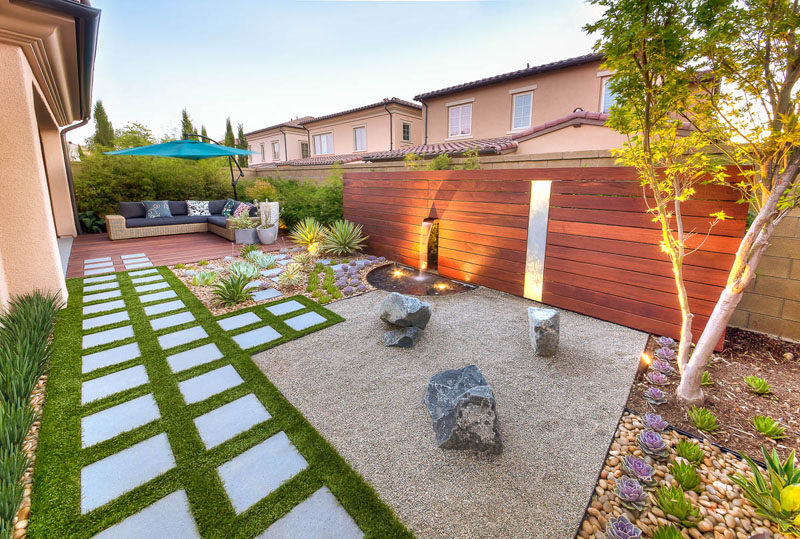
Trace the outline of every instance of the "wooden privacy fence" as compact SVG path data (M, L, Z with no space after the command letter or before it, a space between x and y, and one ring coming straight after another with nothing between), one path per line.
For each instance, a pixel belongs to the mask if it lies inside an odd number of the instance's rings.
M364 226L370 252L419 268L422 222L427 219L439 220L438 272L443 276L481 285L645 331L678 337L680 316L669 257L660 250L661 229L645 211L648 206L634 169L615 167L455 171L415 171L344 174L344 217ZM747 205L736 203L738 192L721 185L700 185L692 200L682 205L684 229L695 233L687 244L696 251L685 259L685 278L694 318L694 335L697 339L726 281L727 273L745 228ZM733 218L711 226L711 213L722 211Z

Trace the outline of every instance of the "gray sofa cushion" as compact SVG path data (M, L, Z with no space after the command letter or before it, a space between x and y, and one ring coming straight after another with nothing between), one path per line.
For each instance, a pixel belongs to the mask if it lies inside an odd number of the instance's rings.
M213 200L209 201L209 210L212 215L217 214L221 214L222 210L224 206L228 199L223 200Z
M215 215L211 214L213 215L207 217L208 223L225 228L226 224L227 217L220 215Z
M146 214L144 205L140 202L119 202L118 205L119 214L127 219L132 218L144 218Z
M132 218L126 219L126 227L131 228L153 226L170 225L183 224L202 223L207 222L208 216L192 216L184 215L182 216L147 218L143 217L139 218Z
M169 207L171 212L173 216L179 216L188 214L188 209L186 201L169 201Z

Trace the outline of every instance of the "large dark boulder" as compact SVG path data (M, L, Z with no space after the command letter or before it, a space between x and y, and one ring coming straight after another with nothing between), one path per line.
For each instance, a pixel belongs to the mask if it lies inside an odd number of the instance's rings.
M385 346L390 346L406 348L412 348L419 340L422 334L422 330L413 326L386 331L383 338Z
M417 298L400 294L396 292L393 292L384 299L380 306L379 314L381 319L388 323L402 327L408 327L412 326L421 329L425 328L431 316L431 308L429 303L423 302Z
M473 364L461 369L447 370L435 375L430 379L424 401L432 418L438 446L443 449L461 449L494 453L501 453L502 447L493 391L478 368Z

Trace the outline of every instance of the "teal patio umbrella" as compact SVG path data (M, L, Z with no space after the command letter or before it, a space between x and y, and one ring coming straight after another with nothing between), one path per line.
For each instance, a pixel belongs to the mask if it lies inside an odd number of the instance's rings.
M213 142L213 144L187 139L171 141L164 143L113 151L103 153L110 155L123 155L146 156L168 157L193 160L197 160L218 157L228 157L232 185L235 199L237 196L236 186L238 181L244 174L235 156L245 156L255 152L224 146L209 138L196 134L184 134L184 136L202 137ZM234 162L239 172L238 177L234 178L233 167Z

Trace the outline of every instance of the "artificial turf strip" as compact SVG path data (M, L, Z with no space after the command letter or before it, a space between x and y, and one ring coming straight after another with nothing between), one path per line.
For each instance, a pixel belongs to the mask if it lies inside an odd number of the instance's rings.
M249 353L240 349L230 335L251 329L252 325L230 333L223 330L202 303L165 267L158 268L197 321L153 332L127 273L116 274L131 321L101 328L132 324L142 357L85 374L81 373L82 306L82 279L70 279L67 283L70 295L68 306L60 315L54 334L54 352L50 367L35 467L29 535L33 537L90 537L177 490L185 489L199 533L204 537L254 537L324 485L329 488L367 537L411 537L411 533L402 525L374 491L282 395L250 359ZM176 463L173 469L82 516L80 509L80 475L82 467L162 432L167 434ZM282 430L309 464L307 468L241 514L236 516L215 468ZM90 447L81 450L81 417L148 393L153 394L161 411L161 419ZM207 451L191 419L252 392L273 417L264 422ZM150 383L80 406L81 382L139 364L145 364ZM178 382L228 364L233 365L245 383L197 403L186 405L178 388ZM255 350L267 348L341 321L340 317L304 297L300 296L268 304L276 304L294 299L306 308L275 318L262 304L236 313L253 311L271 324L312 310L326 317L329 322L297 332L284 325L278 329L285 336ZM174 374L166 363L167 356L214 341L224 358ZM164 351L159 346L155 337L195 325L203 327L210 337ZM133 340L129 339L98 347L89 352L115 347Z

